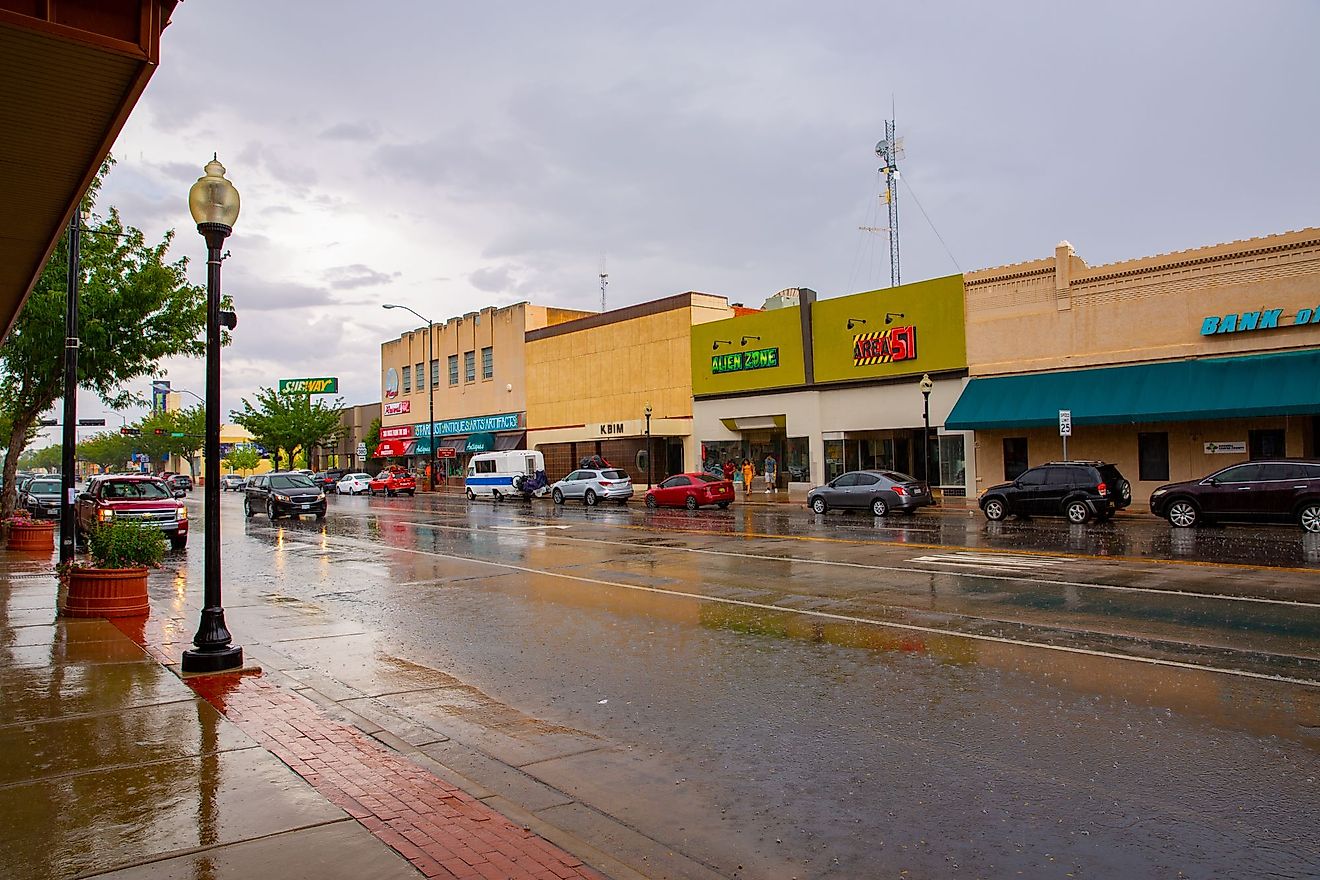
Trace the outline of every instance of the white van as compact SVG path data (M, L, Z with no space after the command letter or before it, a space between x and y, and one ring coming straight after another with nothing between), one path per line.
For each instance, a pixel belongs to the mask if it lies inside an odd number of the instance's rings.
M470 459L465 479L466 496L470 500L480 497L490 497L497 501L512 497L520 498L541 497L547 494L549 490L545 475L543 454L538 451L514 450L477 453Z

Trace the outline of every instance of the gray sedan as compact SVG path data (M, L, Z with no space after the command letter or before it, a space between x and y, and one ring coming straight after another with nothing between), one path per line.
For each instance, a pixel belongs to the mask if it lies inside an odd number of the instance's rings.
M813 488L808 494L807 506L820 515L832 508L853 509L869 509L874 516L884 516L891 511L913 512L934 502L927 484L901 472L885 470L864 470L844 473L825 486Z
M594 506L601 500L614 500L620 505L625 504L633 494L631 479L624 470L612 469L581 469L574 471L551 486L551 494L555 504L563 504L566 498L581 498L587 506Z

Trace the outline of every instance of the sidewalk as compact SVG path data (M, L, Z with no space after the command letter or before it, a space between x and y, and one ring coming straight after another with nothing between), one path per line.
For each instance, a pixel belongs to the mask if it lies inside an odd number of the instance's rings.
M348 724L328 717L316 704L258 672L181 679L177 673L178 652L191 636L166 614L115 622L57 618L57 587L50 556L0 550L0 816L0 876L43 878L102 876L125 880L149 878L314 877L320 880L434 877L533 878L552 880L602 877L577 859Z

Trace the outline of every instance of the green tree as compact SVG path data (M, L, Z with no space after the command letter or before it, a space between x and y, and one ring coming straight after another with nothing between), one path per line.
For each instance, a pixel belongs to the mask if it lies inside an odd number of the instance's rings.
M222 463L226 465L230 471L242 471L245 475L248 471L256 469L259 465L261 460L260 454L256 448L247 444L235 444L229 453L222 459Z
M136 438L122 436L119 431L99 433L78 443L77 449L78 459L99 465L104 469L118 469L126 466L132 453L135 451L133 442Z
M205 434L205 407L200 404L176 410L153 412L144 417L138 425L141 431L141 445L155 463L170 455L176 455L187 461L190 475L196 476Z
M57 470L62 466L62 445L54 444L35 450L27 450L20 454L17 459L18 466L26 470L38 469ZM10 472L6 470L6 487L12 482L13 476ZM17 473L17 466L12 473Z
M119 409L138 398L124 388L133 380L157 374L161 360L173 356L203 357L206 310L206 288L188 283L186 275L187 258L165 262L174 231L170 230L158 244L147 244L141 231L125 224L113 206L103 218L92 214L97 194L114 161L108 158L82 202L87 232L81 239L79 386L96 393L110 409ZM9 422L0 516L9 514L14 506L13 477L35 421L63 395L64 316L68 284L68 235L61 239L0 350L0 404Z
M379 469L375 467L368 468L368 461L380 461L374 457L374 453L380 442L380 432L382 425L381 418L377 417L370 424L364 436L363 441L367 449L367 454L359 467L374 472Z
M230 413L233 422L247 429L257 443L271 450L274 465L278 470L281 450L288 452L291 467L295 452L302 450L305 460L311 460L313 450L336 442L343 430L341 418L344 409L341 398L329 405L307 394L280 394L274 389L267 387L257 390L255 407L246 397L241 400L243 409Z

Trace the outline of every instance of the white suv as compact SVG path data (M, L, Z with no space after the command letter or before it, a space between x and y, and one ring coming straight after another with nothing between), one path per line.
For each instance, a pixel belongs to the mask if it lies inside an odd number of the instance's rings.
M603 499L613 500L623 506L634 493L630 477L622 469L609 468L605 469L577 469L551 486L551 494L555 504L563 504L566 498L582 498L586 506L593 506Z

